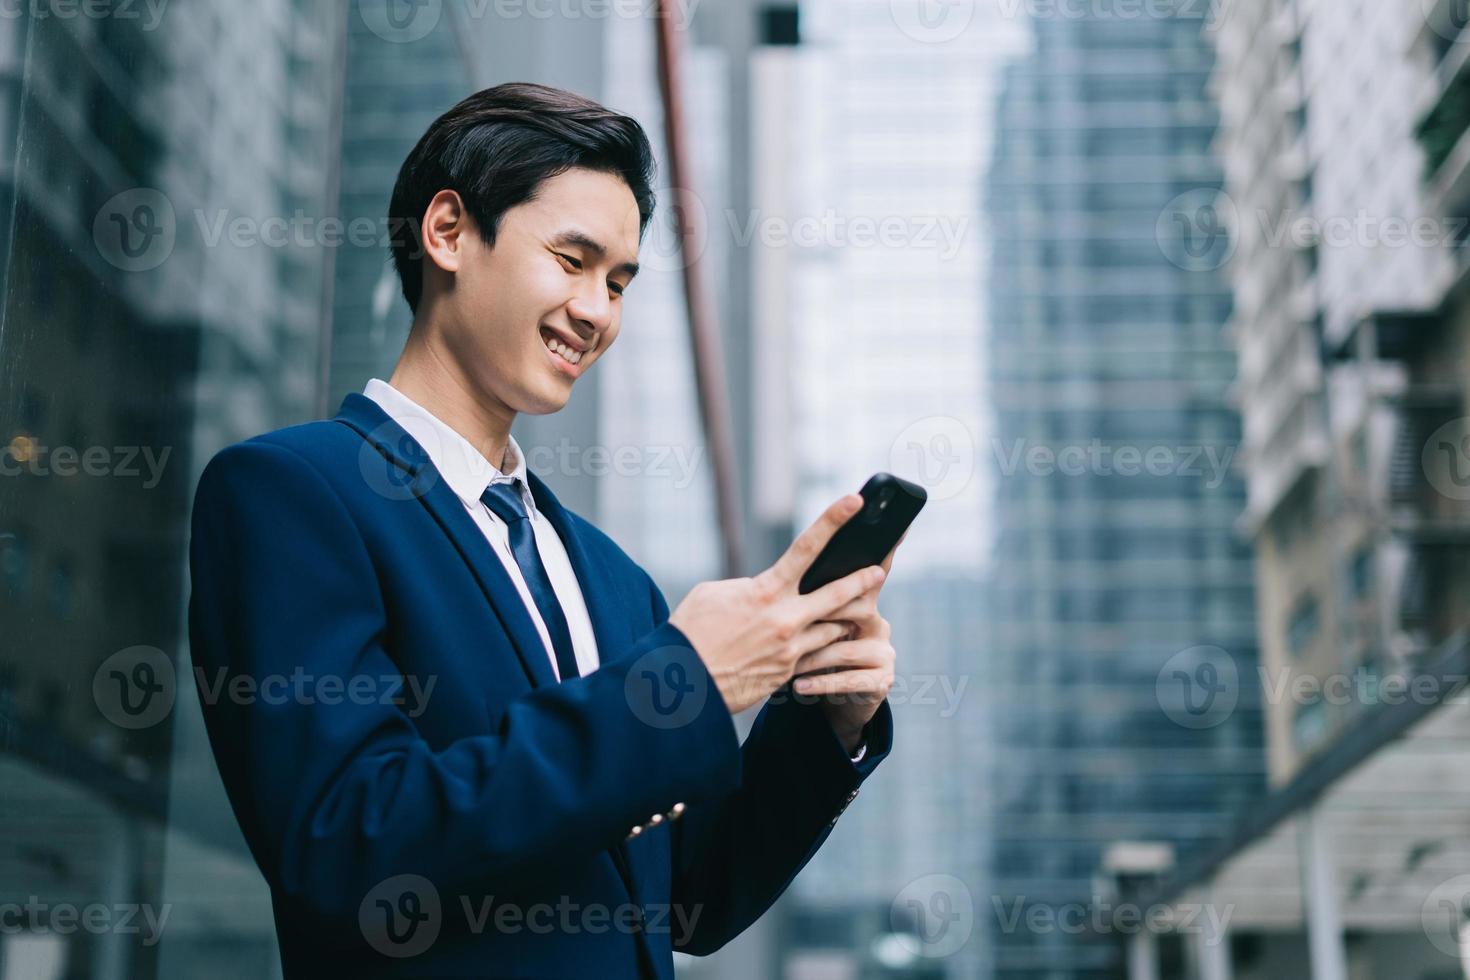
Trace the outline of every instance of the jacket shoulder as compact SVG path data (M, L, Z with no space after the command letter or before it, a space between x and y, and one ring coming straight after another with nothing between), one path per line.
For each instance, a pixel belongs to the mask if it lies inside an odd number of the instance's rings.
M219 454L249 446L272 446L287 450L320 467L325 464L339 463L344 456L354 452L363 444L362 436L348 426L330 419L320 419L283 427L248 438L229 445L220 450Z
M342 495L350 494L350 488L342 486L343 473L360 473L358 454L366 444L359 434L346 425L329 420L315 420L274 430L226 445L209 458L201 473L195 494L209 483L228 474L243 474L312 480L306 474L311 473Z

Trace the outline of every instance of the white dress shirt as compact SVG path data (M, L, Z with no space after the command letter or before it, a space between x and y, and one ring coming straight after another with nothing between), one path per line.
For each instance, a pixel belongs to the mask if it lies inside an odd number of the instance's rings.
M521 480L521 497L532 526L537 549L567 621L580 674L585 676L598 668L600 662L593 629L580 586L559 535L546 517L537 510L529 485L524 456L513 436L508 436L508 472L503 472L458 432L385 381L375 378L368 381L362 393L374 401L421 445L446 483L455 492L505 567L541 637L555 675L560 679L552 640L511 550L507 525L479 499L489 484ZM866 743L864 739L851 759L856 762L865 757Z
M586 675L597 669L600 662L593 629L581 588L559 535L544 514L539 512L530 490L524 456L513 436L509 436L508 471L502 472L458 432L385 381L373 377L362 391L420 443L447 485L455 492L507 571L541 637L555 674L560 681L553 643L510 546L508 527L479 499L488 485L520 479L522 501L532 526L537 550L567 622L580 675Z

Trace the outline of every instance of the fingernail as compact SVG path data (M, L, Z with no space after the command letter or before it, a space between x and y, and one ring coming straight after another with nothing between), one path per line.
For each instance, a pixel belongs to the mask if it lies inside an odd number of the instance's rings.
M871 579L875 584L881 582L885 578L886 572L880 567L875 567L870 575Z

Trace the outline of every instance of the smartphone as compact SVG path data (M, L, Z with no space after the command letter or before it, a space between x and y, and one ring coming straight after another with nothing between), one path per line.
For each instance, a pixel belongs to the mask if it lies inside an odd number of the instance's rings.
M838 529L802 577L798 586L799 593L807 594L864 567L881 563L903 535L926 501L927 493L922 486L884 472L873 474L860 491L865 505Z

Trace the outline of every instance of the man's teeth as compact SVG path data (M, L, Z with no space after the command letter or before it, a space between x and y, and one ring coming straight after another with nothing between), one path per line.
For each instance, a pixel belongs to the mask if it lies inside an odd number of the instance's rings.
M543 337L546 346L558 354L570 363L575 365L579 363L582 357L582 352L576 351L556 339Z

